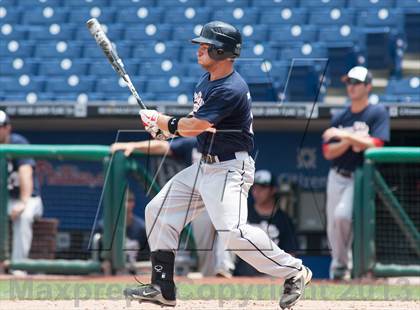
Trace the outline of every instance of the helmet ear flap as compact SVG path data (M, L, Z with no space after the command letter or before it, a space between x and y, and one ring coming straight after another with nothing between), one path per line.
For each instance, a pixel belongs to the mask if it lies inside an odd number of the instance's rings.
M209 50L208 48L208 53L210 57L211 58L215 60L222 60L226 58L227 58L226 55L225 51L221 48L217 48L213 45L210 45Z

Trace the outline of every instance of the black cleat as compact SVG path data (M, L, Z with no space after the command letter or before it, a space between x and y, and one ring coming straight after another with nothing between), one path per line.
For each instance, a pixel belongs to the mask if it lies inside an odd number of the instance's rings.
M286 280L284 286L283 294L280 300L280 307L283 309L289 309L296 304L303 295L305 287L310 283L312 277L312 273L310 269L305 266L302 266L302 270L295 276Z
M152 284L147 284L134 288L126 288L123 292L126 299L134 300L138 300L140 302L150 302L158 305L165 306L170 306L172 307L176 306L176 300L169 300L164 297L159 287Z

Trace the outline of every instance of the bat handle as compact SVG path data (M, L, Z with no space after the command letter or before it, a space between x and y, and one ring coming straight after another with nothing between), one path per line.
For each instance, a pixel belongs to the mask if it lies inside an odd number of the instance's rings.
M135 98L137 102L142 109L147 109L147 108L141 99L136 90L128 74L125 74L122 76L124 80L129 88L131 92Z

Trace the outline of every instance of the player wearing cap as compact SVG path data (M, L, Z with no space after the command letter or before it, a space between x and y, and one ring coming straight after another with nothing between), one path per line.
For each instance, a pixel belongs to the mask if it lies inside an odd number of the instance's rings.
M369 103L369 94L372 88L372 75L365 67L357 66L350 70L343 80L346 84L346 88L351 104L341 112L333 116L330 128L323 132L323 153L325 158L331 161L331 168L329 172L327 186L327 233L332 255L332 260L330 268L330 278L335 279L349 279L351 270L352 224L354 180L354 172L363 162L363 153L367 148L384 146L384 142L389 141L390 134L389 121L389 116L384 106L379 104L375 105Z
M8 213L13 223L13 227L12 260L16 261L28 258L32 240L32 224L35 217L41 217L43 208L42 201L40 197L38 181L35 175L35 161L31 158L19 158L8 161L8 190L9 194ZM9 116L5 112L0 110L0 144L29 144L25 137L15 133L11 133L12 129ZM14 271L15 274L23 274L19 271Z
M173 278L174 253L178 247L179 235L184 226L206 209L214 226L227 249L232 251L260 271L272 276L285 278L284 291L280 301L281 308L290 308L299 300L312 275L310 270L302 265L302 261L286 253L270 240L263 230L247 224L247 202L248 192L253 182L254 172L254 161L250 155L253 148L251 97L248 86L239 73L234 70L234 61L240 54L242 40L240 32L234 26L214 20L204 26L199 37L191 41L199 45L197 55L199 64L207 71L198 81L194 94L194 106L190 117L177 118L164 115L152 110L141 110L140 115L146 130L155 136L159 130L183 136L197 136L198 151L202 153L202 159L175 175L152 200L146 208L146 223L151 251L152 271L152 283L133 289L127 289L123 292L128 298L171 306L176 306L175 284Z

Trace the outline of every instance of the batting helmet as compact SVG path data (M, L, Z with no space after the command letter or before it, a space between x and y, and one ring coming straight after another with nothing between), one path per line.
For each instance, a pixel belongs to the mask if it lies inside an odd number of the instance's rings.
M215 60L221 60L229 58L235 58L240 56L240 53L242 41L241 35L238 29L231 25L227 23L219 21L213 21L206 24L202 29L199 37L192 39L192 43L204 43L210 45L208 52L210 57Z

